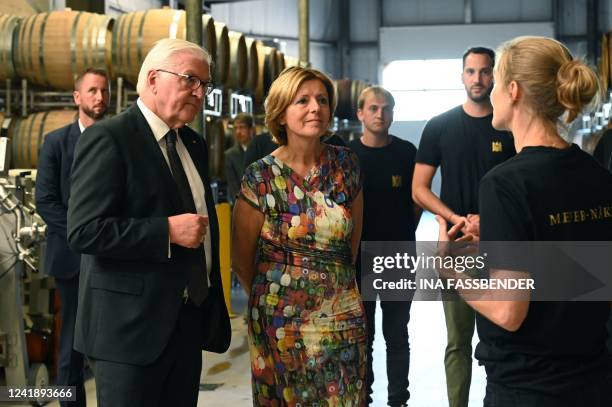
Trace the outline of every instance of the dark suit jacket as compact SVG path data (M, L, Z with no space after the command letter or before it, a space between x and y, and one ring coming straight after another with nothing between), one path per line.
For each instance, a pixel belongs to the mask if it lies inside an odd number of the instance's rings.
M189 250L172 244L172 256L168 259L168 216L180 214L182 205L177 187L160 148L139 108L135 105L115 117L95 124L87 129L77 143L72 173L72 187L68 215L68 237L71 247L82 254L79 300L75 337L75 349L93 358L145 366L154 361L164 349L175 326L187 280L186 264L198 256L189 256ZM229 346L231 333L228 315L223 296L219 270L218 224L207 172L207 149L203 138L186 126L178 131L202 179L205 189L212 245L212 269L209 295L203 305L203 328L202 349L223 353Z
M57 278L71 278L79 273L80 255L72 251L68 245L66 229L68 204L70 193L70 174L75 146L80 134L78 120L71 124L51 132L46 136L39 155L35 194L37 211L43 219L47 225L47 243L44 258L44 272Z
M245 152L238 142L236 144L225 151L224 156L225 154L224 161L225 173L228 189L228 195L229 201L233 203L240 188L241 181L245 168Z

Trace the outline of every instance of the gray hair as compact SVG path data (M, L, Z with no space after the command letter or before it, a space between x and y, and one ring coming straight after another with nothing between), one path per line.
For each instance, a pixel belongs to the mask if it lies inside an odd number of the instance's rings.
M149 71L157 69L172 69L175 63L172 57L176 54L187 53L206 61L211 70L212 60L210 54L202 47L194 43L181 39L176 39L167 38L157 41L145 57L140 69L136 89L140 96L147 86L147 76Z

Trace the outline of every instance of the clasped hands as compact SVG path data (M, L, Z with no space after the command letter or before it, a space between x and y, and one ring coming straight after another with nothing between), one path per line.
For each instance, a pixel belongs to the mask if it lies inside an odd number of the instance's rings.
M469 256L477 254L479 249L479 215L468 214L467 217L457 217L458 219L450 229L448 229L447 221L440 215L434 215L439 225L438 248L438 256L442 257L451 256ZM438 270L441 277L448 278L452 278L456 276L456 272L452 269L443 268ZM461 237L457 237L460 232L464 234Z

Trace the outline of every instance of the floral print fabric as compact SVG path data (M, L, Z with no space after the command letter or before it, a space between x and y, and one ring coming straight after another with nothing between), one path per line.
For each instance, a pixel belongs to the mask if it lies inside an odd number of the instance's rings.
M239 196L266 216L258 241L257 268L249 300L249 340L251 356L253 403L257 406L363 406L365 398L366 339L364 313L355 278L355 270L351 260L351 235L352 231L351 204L361 189L360 172L355 155L348 148L325 146L317 164L304 179L278 158L269 155L249 166L243 178Z

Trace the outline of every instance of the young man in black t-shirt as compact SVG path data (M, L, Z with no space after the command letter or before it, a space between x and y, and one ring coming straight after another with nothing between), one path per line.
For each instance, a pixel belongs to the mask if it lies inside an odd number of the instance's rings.
M411 188L416 152L416 147L411 143L389 134L389 129L393 120L394 98L389 92L377 85L365 89L359 97L358 116L363 125L363 136L348 145L358 156L364 179L363 183L364 203L362 241L414 241L416 227L422 211L412 201ZM410 317L411 301L387 301L380 299L383 316L383 334L385 339L387 352L388 406L404 406L409 398L408 379L410 356L407 325ZM372 370L372 348L374 336L376 301L364 301L368 335L368 356L367 391L370 404L374 377ZM358 260L356 265L358 282L361 288L362 273L366 273Z
M487 171L516 154L510 133L494 130L491 124L492 108L489 97L493 84L494 51L486 48L469 48L463 56L463 67L462 80L467 93L467 99L464 104L431 119L424 128L417 155L413 184L413 195L415 202L423 208L443 217L447 222L454 224L465 221L464 233L475 233L478 227L478 184ZM467 407L471 380L472 354L471 343L475 325L475 312L461 299L443 302L447 329L447 345L445 353L445 364L448 396L450 407ZM440 197L436 196L430 189L437 167L441 167L442 182Z

